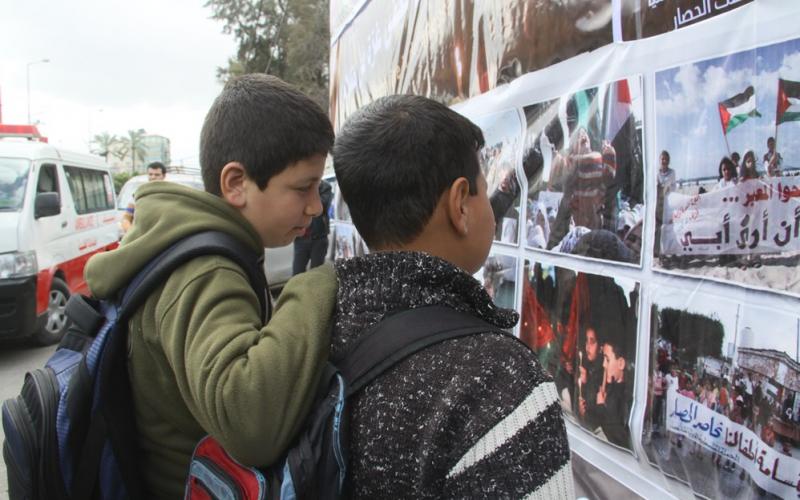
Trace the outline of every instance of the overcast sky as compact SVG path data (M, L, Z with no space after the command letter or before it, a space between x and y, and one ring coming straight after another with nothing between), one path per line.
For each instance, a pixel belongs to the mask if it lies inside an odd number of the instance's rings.
M778 78L800 81L800 39L781 43L662 71L656 74L656 109L657 153L666 148L671 154L672 164L678 179L717 175L720 159L728 152L719 117L718 103L743 91L750 85L754 86L757 108L762 117L749 119L727 134L731 151L738 151L742 157L747 149L753 149L756 155L759 171L763 171L761 160L766 150L766 139L775 134L775 121ZM781 124L778 131L778 149L782 155L785 167L800 165L800 121Z
M167 136L171 141L173 163L197 166L199 132L207 109L222 87L215 79L215 70L235 54L236 44L232 36L222 34L222 23L209 19L210 9L204 8L202 0L179 0L157 1L79 0L72 2L0 0L0 30L4 41L0 53L0 94L3 123L20 124L27 122L26 67L30 73L30 107L32 122L39 121L39 129L55 145L79 151L87 151L90 138L101 131L124 136L129 129L144 128L147 132ZM49 58L50 63L27 64Z

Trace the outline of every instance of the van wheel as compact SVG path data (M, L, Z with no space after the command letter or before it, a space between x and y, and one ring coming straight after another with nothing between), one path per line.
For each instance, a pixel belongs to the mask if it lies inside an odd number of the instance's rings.
M70 292L68 287L64 281L59 278L54 277L51 284L48 301L48 308L42 325L34 335L32 339L35 344L40 345L50 345L60 341L66 331L68 323L68 319L65 312L67 301L70 296Z

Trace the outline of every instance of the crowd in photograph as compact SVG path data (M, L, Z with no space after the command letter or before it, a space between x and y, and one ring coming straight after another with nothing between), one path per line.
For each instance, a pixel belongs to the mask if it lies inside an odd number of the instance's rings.
M772 448L787 456L792 456L800 423L800 412L795 412L795 393L786 389L782 398L773 391L768 390L769 382L764 376L740 367L734 367L724 364L718 373L705 369L702 363L684 363L679 360L674 344L661 340L656 351L656 368L651 375L651 437L668 437L671 445L679 448L688 447L688 455L700 461L708 457L715 467L731 472L737 469L733 462L716 453L704 450L700 443L690 440L678 433L670 432L666 425L666 397L673 390L723 416L733 422L744 426ZM746 471L740 470L740 478L744 479Z

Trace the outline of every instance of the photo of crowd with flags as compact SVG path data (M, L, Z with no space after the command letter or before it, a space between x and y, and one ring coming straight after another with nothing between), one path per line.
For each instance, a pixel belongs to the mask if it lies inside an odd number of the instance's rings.
M654 266L665 270L729 281L800 295L800 273L795 272L800 259L800 39L785 42L686 65L656 73L656 239L654 247Z
M535 351L543 367L553 376L565 416L603 441L627 450L633 450L629 422L633 404L634 374L636 370L636 347L639 299L639 284L635 281L580 272L544 263L525 260L519 337Z
M655 293L651 313L651 338L647 404L642 440L649 461L668 475L683 481L704 498L750 498L754 496L776 498L795 498L800 488L800 318L797 311L764 308L722 299L716 294L696 293L687 298L685 291L663 287Z
M512 109L507 111L472 119L482 130L484 138L484 146L479 153L480 164L487 183L487 190L495 218L495 241L517 244L520 215L521 186L517 176L516 166L519 162L519 149L522 127L518 111Z
M637 76L582 90L549 101L532 104L524 108L526 123L523 169L528 177L527 220L524 233L526 247L632 264L640 264L645 204L643 192L642 116L643 106L641 77Z

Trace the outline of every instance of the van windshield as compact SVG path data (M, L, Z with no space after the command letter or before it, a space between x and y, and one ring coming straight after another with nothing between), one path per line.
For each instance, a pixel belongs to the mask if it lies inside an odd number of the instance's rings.
M0 211L20 211L23 205L29 170L31 162L25 159L9 158L0 158Z

